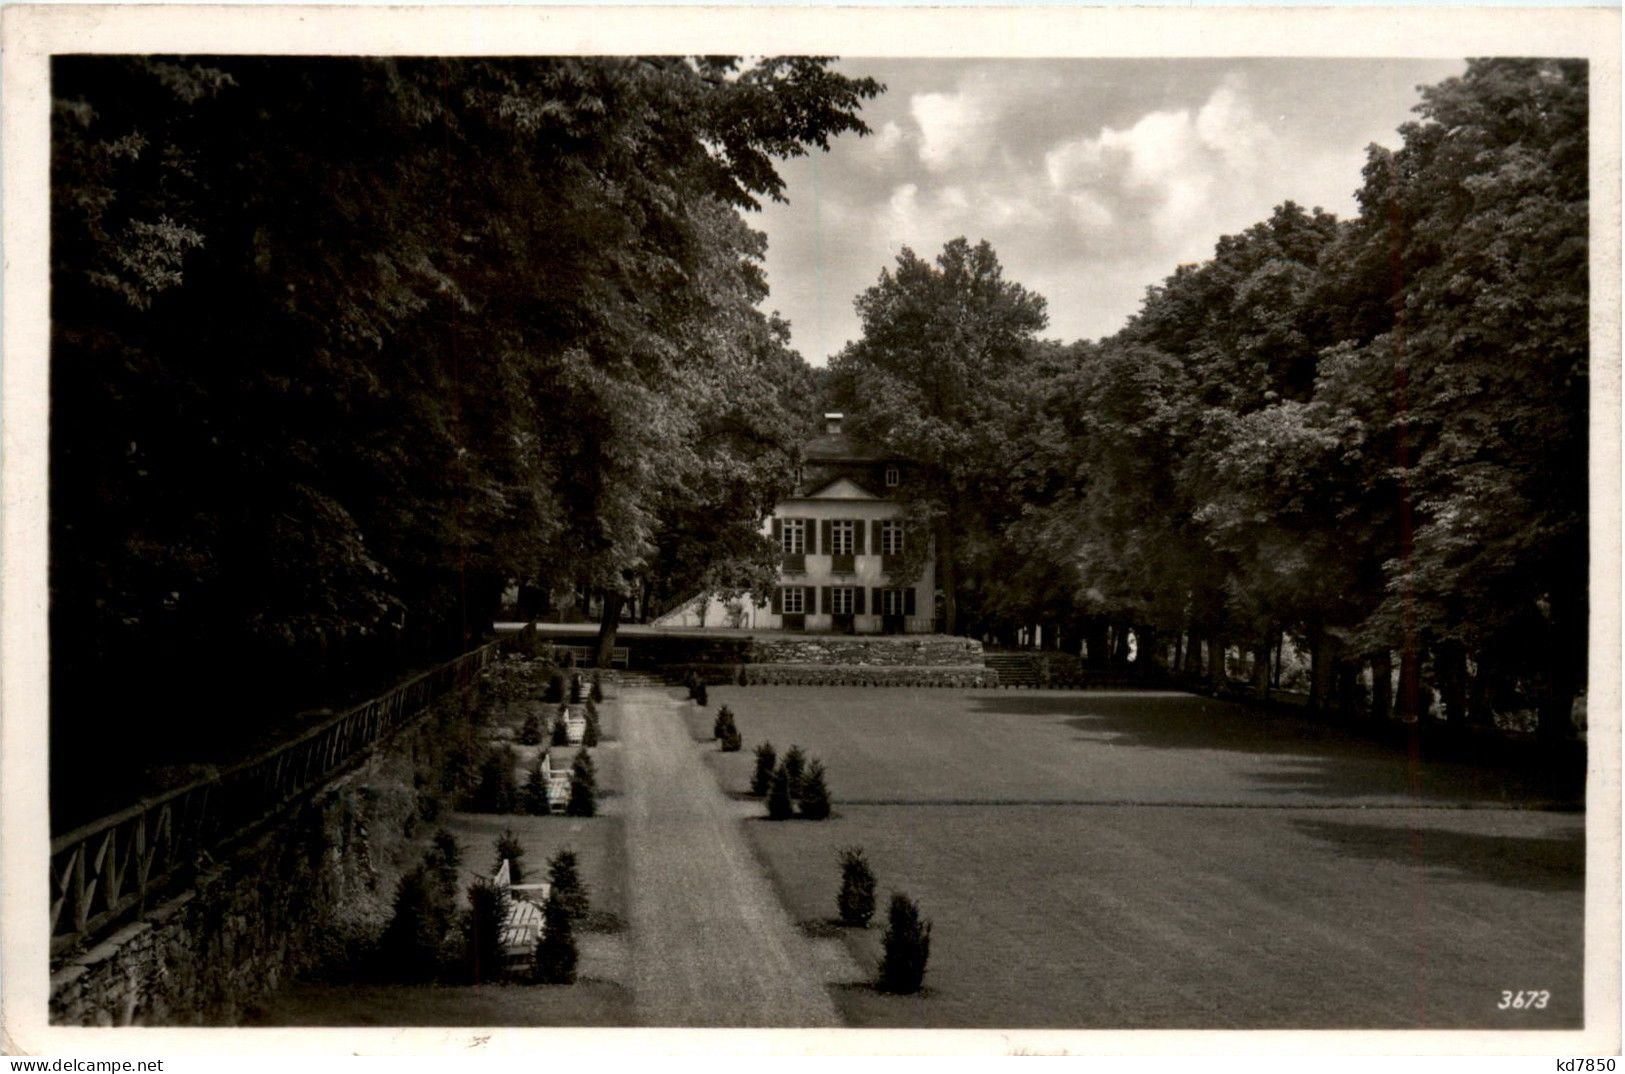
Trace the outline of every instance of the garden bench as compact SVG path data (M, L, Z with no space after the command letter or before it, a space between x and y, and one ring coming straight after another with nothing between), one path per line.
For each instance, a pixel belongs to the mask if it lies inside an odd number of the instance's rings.
M510 963L524 963L530 960L537 942L543 931L543 907L550 891L550 883L515 885L511 883L511 863L504 857L492 879L494 885L507 891L510 896L508 912L501 932L501 945L505 960Z

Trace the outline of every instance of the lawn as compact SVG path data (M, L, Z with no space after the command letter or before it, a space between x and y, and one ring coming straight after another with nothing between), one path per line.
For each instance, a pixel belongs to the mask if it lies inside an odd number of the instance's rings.
M710 707L691 706L689 718L695 737L708 739L717 706L730 705L744 740L744 751L712 759L727 789L747 788L755 744L768 739L782 752L793 742L826 763L834 795L846 802L1122 802L1255 805L1531 803L1543 796L1526 776L1448 762L1414 762L1404 753L1293 715L1264 715L1240 705L1181 693L1137 691L987 691L838 687L717 687L710 690Z
M489 984L474 986L344 985L300 985L277 994L264 1005L247 1013L246 1026L369 1027L464 1027L629 1026L635 1024L629 991L614 982L582 979L572 986L544 986L520 984Z
M838 883L837 848L862 844L879 878L881 909L868 930L837 930L861 967L877 965L886 896L894 888L914 895L935 927L925 997L888 997L849 983L833 986L843 1016L855 1026L1160 1028L1569 1028L1581 1023L1583 949L1584 815L1504 807L1533 793L1513 777L1460 765L1426 764L1331 730L1184 695L717 688L710 709L690 712L691 731L704 739L718 703L733 707L748 747L742 755L709 754L725 789L746 786L754 742L796 743L828 764L839 816L827 823L745 821L747 833L792 915L814 932L828 932ZM1549 990L1544 1011L1498 1011L1503 990Z

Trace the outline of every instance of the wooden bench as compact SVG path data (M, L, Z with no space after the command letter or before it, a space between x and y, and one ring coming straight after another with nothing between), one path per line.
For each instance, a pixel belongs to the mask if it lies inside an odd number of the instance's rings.
M511 966L528 964L533 956L535 947L544 930L544 919L542 909L550 892L550 883L517 885L511 884L511 867L509 859L503 859L492 879L493 884L509 893L509 908L501 931L501 945L505 962Z
M596 646L591 646L564 644L556 644L552 646L555 656L569 661L568 667L588 667L596 655ZM629 668L629 647L612 647L609 663L611 667Z
M549 810L553 813L563 813L567 807L570 791L570 773L568 769L556 770L551 765L550 751L544 748L537 761L546 777L546 792Z

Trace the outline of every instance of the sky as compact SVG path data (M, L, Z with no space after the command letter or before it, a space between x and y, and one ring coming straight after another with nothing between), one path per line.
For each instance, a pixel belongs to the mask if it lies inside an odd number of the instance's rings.
M844 74L873 76L889 88L862 108L870 136L842 135L829 150L781 164L788 204L767 203L751 222L769 236L766 267L772 294L764 305L790 320L793 345L816 366L861 332L852 300L892 265L903 246L931 259L954 237L991 241L1006 276L1048 300L1050 323L1043 336L1068 342L1110 336L1137 310L1147 287L1161 282L1180 264L1206 260L1218 239L1264 219L1283 200L1352 216L1367 144L1398 145L1397 131L1419 99L1416 87L1462 73L1462 60L1300 59L967 60L847 59L836 64Z

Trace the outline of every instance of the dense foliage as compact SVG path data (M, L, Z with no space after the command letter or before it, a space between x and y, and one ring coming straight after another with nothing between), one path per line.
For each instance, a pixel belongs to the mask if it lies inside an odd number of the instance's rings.
M908 251L857 303L866 334L833 361L828 390L867 435L925 462L950 625L1004 639L1032 624L1097 666L1128 661L1131 635L1141 672L1250 673L1266 692L1285 635L1311 659L1311 704L1416 716L1437 696L1440 714L1462 725L1513 709L1538 709L1542 729L1562 736L1585 678L1588 560L1588 67L1579 60L1474 60L1462 76L1422 89L1417 120L1401 127L1399 149L1370 148L1354 220L1287 204L1150 290L1132 322L1110 339L1063 346L1037 341L1043 302L1003 279L991 250L951 241L933 268Z
M856 109L880 87L833 73L822 59L632 58L498 59L63 56L53 66L51 595L54 714L108 725L169 726L204 712L249 677L253 703L268 710L342 690L459 648L488 625L506 580L594 588L618 598L637 581L755 583L772 562L756 524L790 477L808 374L780 323L761 313L763 241L738 212L783 192L773 163L864 128Z

